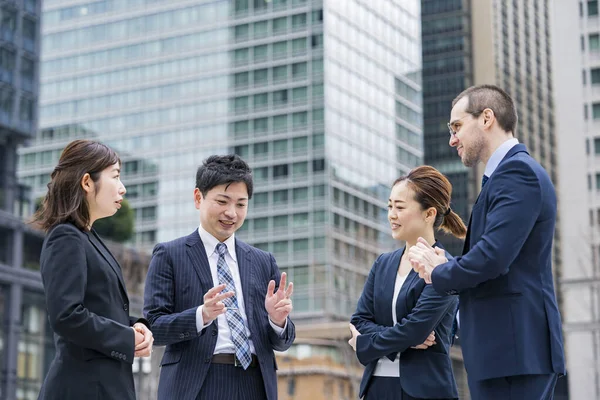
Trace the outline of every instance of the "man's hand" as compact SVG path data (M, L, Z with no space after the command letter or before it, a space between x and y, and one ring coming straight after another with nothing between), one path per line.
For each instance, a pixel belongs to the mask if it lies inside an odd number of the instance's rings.
M221 284L210 289L203 297L204 301L202 308L202 313L203 323L205 326L211 322L219 316L228 310L222 300L235 296L233 291L221 293L225 288L227 284Z
M408 256L410 262L413 268L426 283L431 284L431 274L434 268L443 263L447 262L447 258L445 256L445 250L438 248L434 248L429 245L425 239L419 237L417 244L413 246L409 249Z
M351 322L349 325L349 326L352 336L348 341L349 344L356 353L356 339L360 334L360 333Z
M293 284L291 281L285 289L287 274L282 272L280 283L277 292L274 292L275 285L275 281L271 280L268 285L267 292L265 299L265 308L272 322L276 325L282 328L285 326L285 322L288 316L293 309L291 297L293 290Z
M432 332L424 342L424 343L421 344L417 346L412 346L413 349L420 349L425 350L434 345L438 343L435 340L435 332Z
M142 323L139 322L134 324L132 328L134 329L136 341L135 342L135 350L134 357L146 357L150 356L152 349L153 341L154 341L152 332ZM141 341L139 341L141 335Z

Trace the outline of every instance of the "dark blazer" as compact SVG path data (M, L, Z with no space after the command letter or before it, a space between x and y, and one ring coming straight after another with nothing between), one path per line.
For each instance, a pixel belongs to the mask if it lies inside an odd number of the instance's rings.
M158 399L195 400L200 391L210 366L217 339L217 321L197 333L196 320L196 308L203 304L203 295L214 286L204 245L196 229L191 235L168 242L159 244L155 247L146 280L144 306L144 313L151 325L156 345L167 345L162 361L158 392ZM284 351L290 347L295 337L295 326L289 318L283 336L279 337L270 325L264 303L269 281L274 280L279 285L280 272L272 255L236 239L236 252L249 328L261 371L268 400L277 400L276 362L273 350ZM234 386L237 382L222 382Z
M463 255L437 267L432 274L433 287L440 293L460 294L460 314L461 344L466 368L471 380L479 380L516 375L565 373L565 365L560 317L555 296L552 272L552 244L555 228L557 205L555 191L548 174L528 153L524 145L518 144L509 151L483 188L473 208Z
M360 362L366 366L361 383L359 397L364 396L378 360L386 355L392 361L400 352L400 378L402 389L413 398L457 398L458 394L449 355L451 344L452 328L458 305L458 297L438 293L411 269L399 293L395 310L398 323L393 326L392 311L392 302L396 277L404 247L393 252L380 255L374 264L370 272L351 322L361 334L356 340L356 353ZM412 349L411 347L422 344L432 331L435 331L437 344L425 350ZM451 258L450 254L446 253L447 258ZM435 246L442 247L437 242Z
M135 399L132 365L134 358L134 332L130 326L139 320L128 316L129 301L120 266L94 232L83 232L73 225L68 223L57 225L46 236L41 253L41 271L50 325L55 334L56 354L41 389L39 399L50 400L107 399Z

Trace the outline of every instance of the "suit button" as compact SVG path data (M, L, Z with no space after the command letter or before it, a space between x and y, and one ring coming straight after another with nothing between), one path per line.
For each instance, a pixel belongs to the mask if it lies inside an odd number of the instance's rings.
M212 336L216 336L217 335L217 331L218 330L214 329L212 331Z
M209 357L208 356L205 360L205 363L210 363L211 362L211 358Z
M115 357L115 351L112 351L111 354L112 357Z
M187 338L190 336L189 332L186 332L185 335L186 339Z
M184 339L184 337L185 337L183 333L182 332L179 336L180 339Z
M124 304L123 307L124 311L128 311L128 304Z

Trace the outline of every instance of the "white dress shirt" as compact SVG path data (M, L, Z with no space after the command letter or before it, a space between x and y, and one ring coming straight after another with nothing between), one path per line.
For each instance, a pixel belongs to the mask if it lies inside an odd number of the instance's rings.
M227 251L225 255L225 260L229 268L235 284L235 290L239 311L246 327L246 333L249 339L250 350L252 354L256 354L249 328L247 316L245 310L244 300L239 269L237 261L234 235L233 235L223 242L227 246ZM198 233L205 248L209 264L214 287L219 285L217 269L217 265L219 257L216 247L220 242L200 225L198 229ZM216 318L218 329L218 334L214 354L227 353L235 353L235 346L231 339L231 331L227 322L225 314L221 314ZM202 314L203 306L198 306L196 313L196 324L198 332L210 325L212 321L205 325ZM281 335L284 331L287 324L287 319L283 328L276 325L269 319L270 324L277 334Z
M398 352L394 361L391 361L385 356L379 359L372 376L387 377L399 377L399 366L400 362ZM396 325L397 323L396 306L399 293L408 275L409 274L402 276L397 273L395 283L392 304L392 314L393 324Z

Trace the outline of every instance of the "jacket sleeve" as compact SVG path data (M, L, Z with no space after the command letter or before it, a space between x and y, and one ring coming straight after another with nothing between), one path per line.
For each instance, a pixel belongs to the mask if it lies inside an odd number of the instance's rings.
M158 244L154 249L146 279L144 298L144 315L148 321L154 338L154 344L159 346L172 344L193 339L203 335L206 329L197 333L196 320L197 306L181 312L175 312L175 283L173 269L173 263L164 244Z
M434 288L441 293L457 293L477 286L482 283L508 273L509 267L514 261L528 237L540 213L540 208L536 206L541 204L543 194L539 180L535 173L527 163L516 160L511 160L503 163L502 168L497 169L494 174L494 181L487 196L491 199L487 212L484 231L482 237L464 256L455 258L435 268L431 277Z
M49 321L50 325L55 332L69 341L81 347L95 350L109 357L115 358L116 353L124 355L123 362L133 363L135 338L133 329L114 320L103 317L92 312L84 306L84 301L88 275L88 268L87 259L80 232L70 225L59 225L49 233L42 257L41 272L45 295Z
M374 299L373 299L375 288L374 289L376 275L378 270L378 266L381 261L381 254L374 263L370 271L357 305L356 311L351 318L351 322L362 335L380 331L386 328L384 325L377 324L375 316L374 303Z
M457 296L441 295L430 285L426 285L418 300L416 305L408 315L393 326L372 333L358 335L356 343L356 353L359 360L364 366L375 360L393 353L402 352L410 347L422 344L431 332L435 329L450 310L455 312L458 300Z

